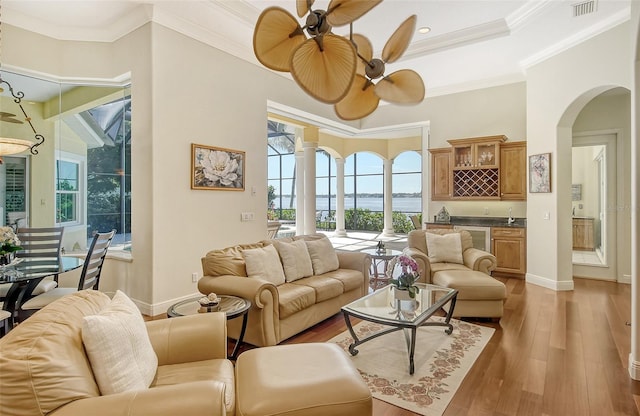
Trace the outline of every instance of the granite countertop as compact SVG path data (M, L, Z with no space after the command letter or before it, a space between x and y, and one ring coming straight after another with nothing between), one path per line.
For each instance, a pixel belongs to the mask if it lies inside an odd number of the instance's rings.
M526 228L526 218L515 218L515 222L511 224L507 224L508 217L481 217L459 216L451 216L449 223L453 225L495 227ZM444 224L441 222L427 222L430 224Z

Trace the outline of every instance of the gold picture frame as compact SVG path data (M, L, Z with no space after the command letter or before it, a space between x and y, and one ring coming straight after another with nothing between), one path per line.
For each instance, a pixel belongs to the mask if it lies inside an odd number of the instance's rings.
M192 143L191 184L191 189L204 190L217 190L244 191L245 187L245 152L243 151L198 144Z
M544 154L530 155L529 158L529 193L551 193L551 153L542 153Z

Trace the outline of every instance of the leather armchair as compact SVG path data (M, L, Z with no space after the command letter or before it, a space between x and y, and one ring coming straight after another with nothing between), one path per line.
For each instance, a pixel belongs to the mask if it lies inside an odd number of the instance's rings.
M471 235L465 230L459 230L434 229L432 230L413 230L408 233L408 247L404 250L405 254L409 255L417 262L422 282L427 283L432 283L433 275L437 272L443 270L470 270L479 271L489 275L495 268L497 264L495 256L488 252L474 248ZM426 241L426 232L442 235L456 232L461 234L463 262L463 264L447 263L430 263Z
M158 367L154 381L148 389L108 395L101 395L94 379L90 364L83 347L81 334L82 318L87 315L96 314L110 302L109 297L101 292L89 290L78 292L54 302L24 321L0 340L0 414L5 415L128 415L175 415L187 412L200 415L233 415L235 411L235 380L233 364L227 359L226 316L222 313L209 313L145 322L152 346L158 358Z

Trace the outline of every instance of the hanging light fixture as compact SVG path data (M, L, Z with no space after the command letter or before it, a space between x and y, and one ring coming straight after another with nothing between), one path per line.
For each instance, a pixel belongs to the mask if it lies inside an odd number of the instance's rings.
M14 102L19 108L25 120L29 125L34 134L35 142L25 139L4 137L0 134L0 164L2 164L2 156L20 153L29 150L32 155L38 155L37 147L44 143L45 139L44 136L38 133L32 123L31 119L27 114L22 104L22 100L25 94L21 91L15 91L9 82L2 77L1 68L1 58L0 60L0 94L8 90L12 97ZM16 118L16 114L0 111L0 122L5 122L17 124L25 124L20 119ZM0 59L1 57L2 25L1 2L0 3Z

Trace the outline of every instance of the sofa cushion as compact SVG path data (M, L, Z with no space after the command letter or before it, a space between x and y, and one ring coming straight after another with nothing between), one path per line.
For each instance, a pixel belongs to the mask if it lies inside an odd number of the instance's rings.
M6 414L37 415L49 414L58 408L74 400L99 396L100 393L84 349L81 336L82 320L85 315L97 314L110 303L109 296L100 292L91 290L78 292L55 301L29 318L25 323L19 325L0 340L0 407ZM51 385L60 387L52 391Z
M246 249L258 248L264 245L260 243L255 244L239 245L223 249L210 251L201 259L203 270L203 275L208 276L234 275L235 276L247 276L247 273L244 259L241 252Z
M279 318L283 319L288 317L315 304L316 300L315 290L312 287L293 283L286 283L278 287L279 309Z
M338 269L333 271L325 273L321 276L334 279L338 281L343 287L343 293L362 288L363 284L363 276L362 272L358 270L348 269Z
M440 286L457 289L458 291L457 300L461 301L466 300L501 300L506 299L506 287L503 283L484 273L478 271L466 270L444 270L436 273L433 277L433 283Z
M114 394L128 391L143 390L149 387L155 376L158 364L158 359L153 349L141 314L136 305L122 292L118 290L109 305L96 315L84 316L82 330L82 339L97 382L102 395Z
M156 387L179 384L190 382L208 381L213 380L219 381L225 383L225 403L228 414L233 415L235 412L235 389L234 366L228 359L214 359L210 360L190 362L184 363L158 366L156 377L151 387Z
M242 253L245 260L247 273L249 277L259 278L270 282L277 286L285 283L285 277L278 253L276 249L273 245L268 245L264 247L245 250Z
M283 242L274 240L273 244L277 249L282 261L282 266L284 270L285 278L286 282L292 282L301 278L311 276L313 275L313 267L305 241L299 240L288 242Z
M452 263L432 263L431 266L431 273L432 277L436 272L443 270L459 270L470 271L471 269L466 266L462 264Z
M341 295L344 291L344 286L339 280L333 279L324 274L324 275L313 276L298 280L294 284L304 285L314 289L316 297L316 303L324 301Z
M429 259L431 263L445 262L463 264L462 247L460 233L453 233L442 235L440 235L428 232L425 233Z
M314 274L318 275L339 269L339 261L336 252L329 239L325 237L313 240L305 240L311 258Z

